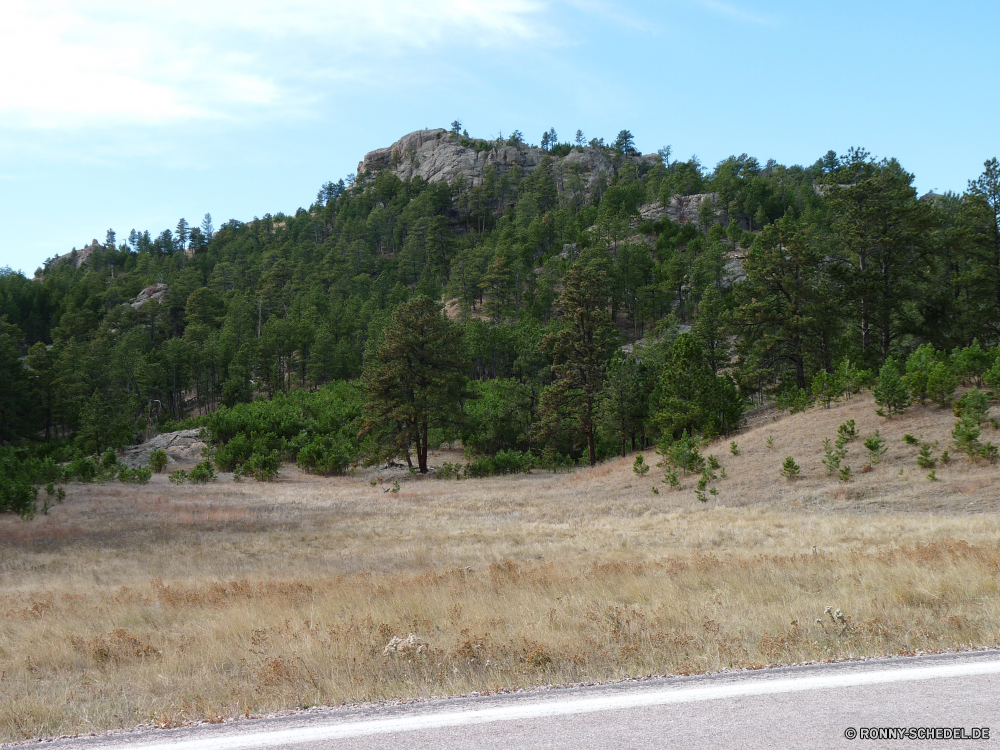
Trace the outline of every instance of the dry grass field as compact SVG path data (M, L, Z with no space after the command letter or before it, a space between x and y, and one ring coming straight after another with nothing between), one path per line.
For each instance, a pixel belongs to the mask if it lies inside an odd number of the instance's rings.
M741 455L730 455L728 439L708 447L727 471L708 504L695 500L693 475L676 492L660 482L662 470L638 479L631 470L633 456L584 470L472 481L407 479L396 494L364 477L321 479L286 468L278 482L173 486L160 474L147 486L71 485L65 502L32 521L0 517L0 741L153 723L165 726L313 705L511 689L563 682L578 682L1000 644L1000 466L959 460L938 467L936 483L916 463L917 448L901 441L906 432L947 448L954 417L935 407L915 407L891 422L876 416L869 396L773 421L767 414L736 438ZM827 476L821 462L823 440L852 417L862 438L879 429L890 448L883 462L865 474L861 439L850 442L851 483ZM778 474L787 454L802 466L803 477L792 483Z

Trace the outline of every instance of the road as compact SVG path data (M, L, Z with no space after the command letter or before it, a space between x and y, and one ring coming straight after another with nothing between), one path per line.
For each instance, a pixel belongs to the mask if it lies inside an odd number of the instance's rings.
M962 747L985 747L1000 743L1000 650L781 668L752 672L660 679L584 688L559 689L466 699L451 699L381 707L364 706L292 716L184 729L144 732L108 737L91 737L47 743L44 747L65 750L236 750L266 748L355 750L544 748L550 750L589 748L710 748L953 747L956 743L943 740L900 739L875 741L845 738L845 730L874 727L933 728L991 729L990 739L959 742Z

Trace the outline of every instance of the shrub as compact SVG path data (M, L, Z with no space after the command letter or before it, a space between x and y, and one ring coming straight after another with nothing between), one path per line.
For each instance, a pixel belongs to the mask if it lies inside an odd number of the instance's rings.
M977 337L971 345L962 349L958 349L953 352L951 359L951 371L965 383L974 380L978 382L982 380L983 374L991 367L991 357L990 352L983 350Z
M917 457L917 462L919 467L925 469L932 469L935 467L937 460L933 457L932 450L932 446L925 442L921 447Z
M988 395L977 388L973 388L961 397L954 406L953 411L956 417L967 418L974 421L977 426L986 420L989 409Z
M210 461L206 460L196 465L187 475L188 481L195 483L204 483L215 480L217 478Z
M884 411L890 418L896 413L903 411L910 403L910 393L900 374L898 367L890 356L885 362L880 370L878 378L873 391L875 402L881 407L878 411L881 415Z
M828 437L824 442L824 455L823 462L829 475L833 475L839 470L841 461L846 454L846 449L838 444L837 448L832 448Z
M287 395L279 394L270 400L260 400L221 408L204 418L209 440L216 448L216 465L222 470L234 472L254 455L267 456L273 451L278 451L280 456L296 462L304 470L322 474L341 474L360 459L362 442L360 437L363 396L360 385L337 380L314 392L299 389Z
M740 455L740 450L736 441L731 441L729 446L731 455L736 456Z
M168 456L164 449L157 449L150 454L149 461L149 468L155 473L159 474L165 469L168 463Z
M917 445L919 441L916 437L911 434L907 433L902 438L903 442L909 445Z
M685 474L697 473L703 469L705 464L704 458L700 454L696 440L684 430L681 438L675 441L668 439L658 448L658 452L664 456L664 463L674 468L679 469Z
M493 456L481 456L471 459L464 468L464 477L469 478L478 478L501 475L528 473L534 464L533 459L530 453L513 450L499 451Z
M803 411L809 407L812 402L812 397L810 393L804 389L792 388L777 394L775 402L776 407L781 411L788 410L793 414Z
M928 375L927 382L927 395L935 402L943 406L950 402L958 385L958 380L949 367L945 364L940 362L933 365Z
M119 471L118 476L120 481L124 483L147 485L151 479L152 471L150 467L140 467L133 469L123 466Z
M842 482L848 482L852 480L853 476L852 470L849 465L845 465L840 469L839 476L839 480Z
M971 458L978 456L981 450L981 446L979 442L980 429L978 424L971 414L966 414L959 418L952 432L953 444L955 449Z
M887 446L877 430L875 434L869 437L864 440L864 446L869 454L869 467L880 463L887 450Z
M781 475L791 481L799 477L801 472L800 467L797 465L792 456L787 456L782 464Z
M811 384L811 389L813 397L828 409L833 401L839 400L840 395L843 391L843 387L835 375L821 369L813 378Z
M169 481L175 484L182 484L188 480L188 473L183 470L176 470L169 475Z
M650 466L644 461L644 457L641 453L636 456L633 465L633 472L640 478L645 476L650 471Z
M272 451L267 454L253 453L250 457L242 466L241 474L254 477L257 481L272 481L277 475L279 471L281 463L281 459L280 454L276 451Z
M988 442L981 446L980 456L991 463L996 463L1000 455L1000 449L991 442Z
M85 457L76 457L70 464L67 470L67 479L75 479L80 482L87 483L94 481L98 474L98 468L92 459Z
M458 463L444 462L437 470L435 473L435 478L440 479L457 479L461 477L462 465Z
M838 428L838 441L842 441L846 443L856 438L858 434L855 423L855 420L851 419L841 424Z

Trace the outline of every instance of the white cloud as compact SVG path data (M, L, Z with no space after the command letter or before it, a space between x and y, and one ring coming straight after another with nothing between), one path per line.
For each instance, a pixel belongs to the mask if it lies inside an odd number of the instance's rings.
M342 78L347 70L353 78L384 77L407 53L450 46L499 47L552 36L542 25L543 3L526 0L428 0L418 3L390 0L337 1L209 0L47 0L15 1L0 29L0 126L38 128L170 123L209 118L240 118L250 112L301 104L315 79Z

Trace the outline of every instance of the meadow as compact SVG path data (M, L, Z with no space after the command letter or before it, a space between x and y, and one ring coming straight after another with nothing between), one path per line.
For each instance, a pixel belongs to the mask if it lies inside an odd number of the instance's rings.
M414 698L730 669L757 669L776 664L1000 645L1000 521L997 465L958 458L937 465L933 482L904 435L947 449L954 420L949 409L918 405L890 421L877 416L869 394L839 404L790 416L762 413L741 433L706 447L725 469L707 503L695 499L696 474L682 478L681 489L669 489L656 466L643 478L632 472L634 454L587 469L460 481L403 477L397 493L388 474L361 470L353 477L321 478L286 467L274 483L219 481L204 485L172 485L163 473L144 486L72 484L64 501L30 521L0 516L0 741L151 724L167 727L197 721L217 721L306 706ZM860 437L847 445L852 480L844 482L823 467L823 441L853 418ZM879 430L888 452L869 472L861 440ZM789 481L778 473L790 454L801 468L801 478ZM430 464L461 460L459 453L437 452Z

